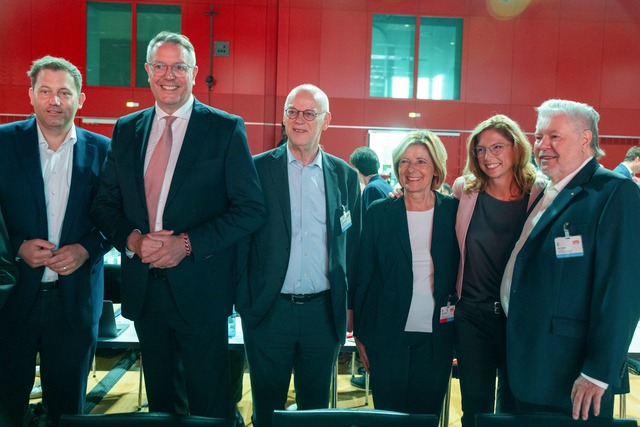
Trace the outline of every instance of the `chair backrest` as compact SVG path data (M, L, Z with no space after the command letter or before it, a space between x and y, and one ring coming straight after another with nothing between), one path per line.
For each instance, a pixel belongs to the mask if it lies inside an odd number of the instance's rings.
M630 419L618 419L592 418L586 421L574 420L568 415L554 414L524 415L488 414L478 414L476 417L476 427L576 427L638 427L637 421Z
M183 416L159 413L118 413L116 414L92 415L62 415L59 423L59 427L144 427L146 426L161 427L234 427L234 421L217 418L211 418L196 416Z
M438 427L438 417L434 415L419 414L409 414L397 412L378 410L340 409L321 409L317 410L275 411L272 420L272 427L390 427Z

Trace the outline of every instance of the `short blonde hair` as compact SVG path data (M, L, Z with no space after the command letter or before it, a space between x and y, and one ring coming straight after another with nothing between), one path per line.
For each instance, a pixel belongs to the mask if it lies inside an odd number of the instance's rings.
M422 130L415 130L409 133L392 152L392 157L394 173L397 179L399 178L399 163L408 147L414 145L423 145L428 151L434 166L434 177L431 184L431 189L435 190L439 189L446 178L446 169L447 153L443 143L436 134L426 129Z

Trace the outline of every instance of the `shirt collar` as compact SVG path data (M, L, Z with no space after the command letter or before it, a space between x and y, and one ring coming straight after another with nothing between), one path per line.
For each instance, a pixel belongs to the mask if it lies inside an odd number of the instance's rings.
M75 124L72 125L65 138L65 139L60 147L61 148L67 145L73 146L77 140L77 136ZM38 142L41 149L45 151L49 149L49 146L44 135L41 130L40 125L36 122L37 131L38 137Z
M188 120L192 111L194 103L194 97L192 93L188 100L177 110L171 115L182 119ZM155 108L155 117L156 121L158 121L169 115L160 108L156 101Z
M564 178L554 186L550 181L549 183L550 188L552 186L556 189L558 193L564 188L565 188L568 183L582 170L591 159L593 159L593 156L591 156L582 163L577 169L570 174Z
M317 166L322 170L323 169L322 154L323 152L321 148L319 148L318 153L314 159L308 166L316 165ZM290 149L289 145L287 143L286 147L287 157L287 163L290 164L296 162L300 164L303 164L298 160L296 159Z

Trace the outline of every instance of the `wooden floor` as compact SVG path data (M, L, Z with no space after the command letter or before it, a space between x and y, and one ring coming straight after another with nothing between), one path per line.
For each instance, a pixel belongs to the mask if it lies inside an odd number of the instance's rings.
M139 360L124 372L121 377L102 399L97 402L91 413L99 414L104 413L134 412L138 410L138 395L140 372ZM338 408L374 408L371 396L369 396L369 405L365 405L364 390L353 387L350 383L349 363L350 357L346 353L340 357L338 381ZM96 376L89 378L88 388L89 394L93 389L93 395L102 395L98 391L104 387L103 379L121 360L126 354L122 352L112 352L98 354ZM640 419L640 376L631 375L631 393L626 396L626 418ZM451 388L451 399L449 421L449 427L461 427L460 391L458 381L453 378ZM247 426L251 426L251 398L249 376L246 372L244 378L242 399L238 406L245 420ZM143 385L142 392L142 412L147 410L145 405L146 399ZM294 404L294 393L290 388L289 399L289 404ZM619 410L618 400L616 398L616 418ZM31 402L37 402L37 398Z

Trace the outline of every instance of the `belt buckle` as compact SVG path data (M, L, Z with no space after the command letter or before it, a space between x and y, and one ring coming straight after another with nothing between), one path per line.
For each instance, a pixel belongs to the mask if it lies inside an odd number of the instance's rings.
M304 302L301 298L300 300L297 299L295 294L291 294L291 303L300 305L305 303Z
M494 314L498 315L500 314L500 310L501 306L499 301L495 301L497 302L494 302Z

